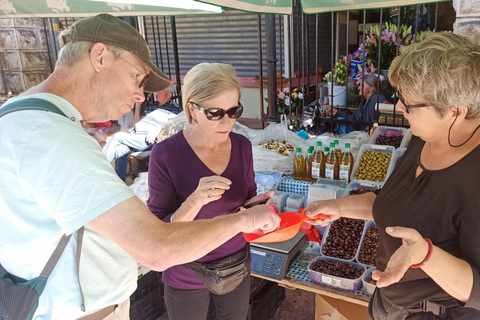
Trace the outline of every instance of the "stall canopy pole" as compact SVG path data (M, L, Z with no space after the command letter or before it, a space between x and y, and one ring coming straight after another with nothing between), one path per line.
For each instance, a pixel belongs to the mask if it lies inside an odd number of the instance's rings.
M176 26L175 16L171 16L171 22L172 38L174 54L175 71L176 83L176 91L178 94L178 99L179 105L182 105L181 87L180 72L179 60L177 39Z
M260 111L262 123L262 128L266 127L265 126L265 115L264 108L263 87L263 64L262 43L262 35L261 16L262 15L258 14L258 51L259 72L260 92Z
M331 111L330 115L330 119L331 127L333 127L333 115L334 115L333 111L333 107L334 79L333 77L334 73L334 68L335 62L334 64L335 59L334 48L334 44L335 24L335 14L333 11L331 14L331 70L331 77L330 90L331 88L330 96L330 100L329 102Z
M171 68L169 52L168 42L168 38L166 22L166 18L165 16L163 17L164 23L164 31L165 37L166 53L167 57L168 73L170 80L171 78Z
M346 90L345 111L345 115L349 115L348 114L348 95L349 83L348 79L349 75L349 63L351 62L348 56L349 54L349 30L350 10L345 13L347 14L346 19L346 52L345 59L346 67L345 82ZM345 116L346 120L346 129L348 133L348 127L349 117Z
M293 15L292 15L288 17L288 28L289 32L288 37L288 43L289 61L289 65L288 63L289 69L289 83L288 81L289 89L289 95L290 107L292 104L292 77L294 66L294 60L292 54L292 49L293 33L294 35L293 28L294 25L293 20ZM285 114L286 111L284 107L283 113Z
M160 36L161 32L160 32L158 16L156 18L157 31L159 47L160 59L161 66L161 70L164 71L163 55L162 52L161 38Z
M319 18L318 14L316 14L316 18L315 29L316 29L315 36L315 105L318 106L318 90L319 92L318 83L318 30Z
M49 63L51 72L53 73L54 67L53 69L52 60L53 60L51 54L50 45L47 45L47 49L49 57ZM45 20L47 19L45 18L41 19L43 20L44 31L47 43L50 41L48 41L49 37L49 34L47 30L47 26ZM2 73L3 75L3 72Z
M277 99L277 83L276 61L277 63L276 54L275 24L275 14L266 14L266 24L267 36L266 40L267 52L267 68L268 90L268 120L271 122L277 122L277 107L276 103Z

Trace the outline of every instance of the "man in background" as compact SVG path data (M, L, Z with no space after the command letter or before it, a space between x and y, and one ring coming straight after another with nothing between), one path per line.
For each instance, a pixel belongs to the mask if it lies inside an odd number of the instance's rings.
M135 119L140 121L135 123L135 127L130 132L118 132L108 139L106 144L103 149L109 163L115 158L115 171L122 180L125 181L127 171L128 155L133 152L151 150L163 125L181 111L177 104L171 101L173 93L173 85L168 88L157 92L157 100L158 104L154 110L147 113L145 117L141 118L140 105L135 106ZM178 110L178 112L171 112L172 108Z

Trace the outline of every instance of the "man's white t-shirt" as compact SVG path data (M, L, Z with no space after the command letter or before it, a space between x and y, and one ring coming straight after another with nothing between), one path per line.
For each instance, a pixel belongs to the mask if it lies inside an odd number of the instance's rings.
M75 319L85 314L80 310L81 300L76 271L76 230L134 194L118 177L106 159L99 145L80 125L81 115L68 101L51 94L42 93L14 99L12 101L33 97L48 100L61 109L68 117L45 111L19 111L0 117L0 248L0 262L7 271L21 278L30 279L38 276L64 233L69 234L74 233L57 265L53 271L41 296L34 319ZM137 276L137 262L114 242L86 227L80 262L80 282L86 299L86 312L123 302L135 291Z

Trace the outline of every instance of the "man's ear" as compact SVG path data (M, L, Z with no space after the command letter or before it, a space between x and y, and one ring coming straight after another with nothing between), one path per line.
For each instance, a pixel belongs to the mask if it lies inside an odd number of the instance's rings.
M99 72L105 69L106 67L107 58L109 54L113 55L113 54L109 52L104 43L98 42L93 45L89 53L89 58L92 65L95 70L95 71Z

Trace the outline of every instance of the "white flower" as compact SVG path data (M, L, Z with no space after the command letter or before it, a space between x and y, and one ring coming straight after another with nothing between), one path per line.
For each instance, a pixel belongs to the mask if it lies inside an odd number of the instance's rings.
M298 98L301 99L303 99L303 93L299 92L298 94Z
M286 96L284 102L287 106L290 106L290 100L289 96Z

